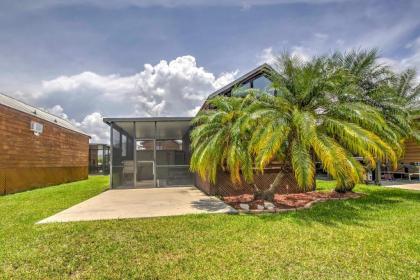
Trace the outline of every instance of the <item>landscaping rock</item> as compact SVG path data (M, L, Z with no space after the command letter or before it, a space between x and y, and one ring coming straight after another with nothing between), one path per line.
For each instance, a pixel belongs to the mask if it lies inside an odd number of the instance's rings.
M242 210L249 211L250 207L249 205L244 203L240 203L239 206Z
M286 194L275 194L273 203L268 201L265 201L261 199L253 200L254 196L252 195L246 194L238 196L226 197L224 198L225 202L238 209L244 212L252 213L273 212L281 212L301 210L309 208L316 203L331 200L338 200L356 198L362 196L362 194L354 193L347 193L343 194L334 192L319 192L313 191L313 192Z
M275 205L273 203L265 201L264 203L264 207L267 209L274 209Z

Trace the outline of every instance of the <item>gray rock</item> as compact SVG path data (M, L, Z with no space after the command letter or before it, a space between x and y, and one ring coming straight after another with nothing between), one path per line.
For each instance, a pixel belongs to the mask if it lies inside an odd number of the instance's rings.
M239 206L240 208L244 210L249 211L250 206L249 205L244 203L240 203Z
M257 209L260 210L264 210L264 206L261 205L257 205Z
M275 206L273 203L265 201L264 203L264 207L267 209L273 209Z

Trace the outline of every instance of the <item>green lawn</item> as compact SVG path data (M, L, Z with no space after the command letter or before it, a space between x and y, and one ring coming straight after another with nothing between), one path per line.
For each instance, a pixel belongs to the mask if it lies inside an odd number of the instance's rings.
M0 197L0 278L8 279L95 278L119 279L123 278L170 279L238 279L330 278L335 279L344 278L365 279L369 278L420 279L420 192L389 189L370 186L358 186L356 190L368 195L358 200L334 201L318 204L311 209L292 213L257 215L225 215L221 214L142 219L36 225L35 222L101 192L107 188L108 177L91 177L89 180ZM319 181L318 186L324 190L332 187L332 183Z

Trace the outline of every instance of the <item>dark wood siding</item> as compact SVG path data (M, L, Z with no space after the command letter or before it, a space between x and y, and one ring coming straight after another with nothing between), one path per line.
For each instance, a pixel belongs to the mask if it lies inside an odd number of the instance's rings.
M405 152L401 160L401 161L405 163L420 162L420 144L419 144L414 141L407 141L405 144Z
M0 193L8 193L15 192L37 187L83 179L87 178L88 168L88 153L89 137L85 135L67 129L25 113L0 105ZM43 124L43 133L37 137L30 129L30 124L31 120L36 121ZM23 173L32 173L27 176ZM34 169L38 172L33 173Z

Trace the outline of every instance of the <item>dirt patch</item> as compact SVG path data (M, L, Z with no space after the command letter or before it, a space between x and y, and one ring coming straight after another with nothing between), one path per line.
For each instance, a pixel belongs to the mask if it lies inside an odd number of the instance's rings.
M350 192L346 193L328 192L317 192L313 192L290 194L275 194L273 202L270 202L262 200L254 200L254 195L250 194L246 194L238 196L234 196L224 197L223 199L226 203L243 212L253 212L257 213L262 212L278 212L298 210L311 207L314 203L331 200L341 200L358 198L362 196L362 194Z

